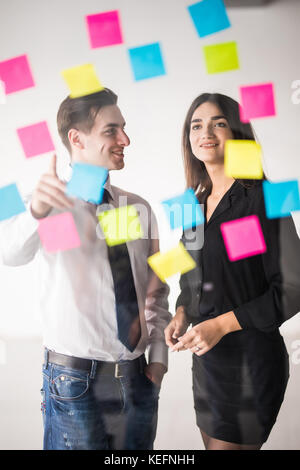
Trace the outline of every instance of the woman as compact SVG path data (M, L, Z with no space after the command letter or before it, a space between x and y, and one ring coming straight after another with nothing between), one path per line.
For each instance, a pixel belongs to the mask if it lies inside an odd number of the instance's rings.
M191 231L185 232L182 240L197 263L197 268L181 276L180 282L181 292L176 304L176 314L165 331L166 342L173 351L189 350L193 353L193 388L196 417L206 449L221 449L234 450L259 449L267 439L274 424L284 397L289 375L288 354L278 328L284 320L284 310L288 305L286 294L282 294L283 281L279 258L281 219L268 219L265 214L262 180L236 180L224 173L224 149L226 140L231 139L255 140L251 125L240 122L238 102L221 94L203 94L194 100L187 114L183 134L183 150L187 187L193 187L200 203L204 203L204 243L201 249L191 250ZM248 216L255 213L259 218L267 247L266 253L248 257L234 262L229 260L220 229L220 223ZM289 232L300 247L291 216L283 222L289 224ZM299 311L299 295L293 314ZM190 322L193 327L185 333Z

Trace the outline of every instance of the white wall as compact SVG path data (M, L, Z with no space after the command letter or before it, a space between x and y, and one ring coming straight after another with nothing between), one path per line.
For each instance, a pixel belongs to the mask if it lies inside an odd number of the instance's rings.
M258 119L253 123L264 151L265 171L271 179L300 178L299 151L299 139L300 105L292 104L292 81L300 79L298 46L299 39L300 1L281 0L262 8L227 9L233 27L203 39L197 36L185 6L196 2L189 0L76 0L12 0L0 2L0 61L23 54L28 54L37 87L9 95L5 105L0 105L0 186L16 181L23 194L31 190L42 172L46 170L51 154L26 160L16 135L16 128L47 119L60 159L60 167L62 172L68 158L56 132L56 113L59 105L68 92L59 72L63 69L89 62L94 63L101 82L119 94L119 104L127 123L127 131L131 139L131 145L126 152L126 169L111 175L112 183L141 195L150 201L157 213L161 232L161 248L167 249L176 243L179 233L171 234L159 206L161 200L178 193L185 187L180 148L181 130L186 111L194 97L205 91L217 91L239 99L238 86L273 81L275 86L277 117ZM6 346L6 361L0 359L1 386L0 395L0 449L39 448L42 434L39 401L41 352L40 325L35 300L37 287L33 262L27 266L16 268L0 267L0 337ZM156 444L157 449L191 449L202 448L193 412L189 353L170 355L170 370L161 393L160 419ZM300 448L299 412L296 401L296 384L300 366L291 361L292 374L285 402L266 448ZM90 50L84 20L85 15L120 8L125 44ZM160 41L168 75L134 83L127 53L128 48ZM240 70L213 75L206 75L202 52L202 45L233 40L238 42ZM299 317L295 317L281 329L290 352L293 342L300 337ZM178 292L178 275L170 281L171 290L170 303L172 312ZM295 214L298 231L300 226L299 214Z

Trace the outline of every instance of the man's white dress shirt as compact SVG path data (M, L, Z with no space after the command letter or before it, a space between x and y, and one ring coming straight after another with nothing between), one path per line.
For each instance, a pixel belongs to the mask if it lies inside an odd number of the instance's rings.
M40 290L39 295L42 320L44 346L56 352L77 357L107 361L132 360L141 355L149 346L149 362L159 362L167 365L167 348L164 338L164 330L171 318L168 308L167 298L169 293L168 285L161 282L148 265L147 258L159 250L159 244L156 219L149 204L145 200L138 196L111 185L108 177L105 187L110 195L110 204L114 207L134 205L138 212L144 235L142 239L131 241L127 243L138 301L142 335L135 350L131 352L118 340L114 288L112 275L107 253L107 245L95 214L102 207L77 199L71 210L82 245L74 249L50 253L44 250L37 231L39 223L32 215L30 209L30 199L27 203L27 211L10 219L0 223L0 252L2 261L5 265L16 266L25 264L38 256ZM61 212L53 209L48 217Z

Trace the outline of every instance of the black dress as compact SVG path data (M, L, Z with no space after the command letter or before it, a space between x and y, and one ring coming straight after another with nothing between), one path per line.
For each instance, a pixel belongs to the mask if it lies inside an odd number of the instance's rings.
M284 397L289 375L289 361L285 345L278 328L287 317L298 312L300 303L299 294L299 276L297 286L293 285L294 305L290 302L289 287L283 292L283 276L280 261L281 221L288 225L287 231L300 254L299 240L291 217L280 219L267 219L265 212L264 201L261 182L257 182L253 188L246 189L237 179L221 200L208 222L204 226L204 243L202 248L193 249L190 233L187 241L187 232L183 237L184 244L197 263L197 268L181 276L180 283L182 290L175 306L183 305L189 320L193 325L233 310L242 329L224 336L218 344L202 356L193 355L193 391L197 425L210 436L225 441L242 444L261 444L266 441L275 422ZM253 256L232 262L228 257L220 229L220 223L248 216L255 213L259 218L268 250L263 254ZM207 194L203 194L199 201L206 205ZM290 264L286 271L292 270ZM294 253L289 253L291 259Z

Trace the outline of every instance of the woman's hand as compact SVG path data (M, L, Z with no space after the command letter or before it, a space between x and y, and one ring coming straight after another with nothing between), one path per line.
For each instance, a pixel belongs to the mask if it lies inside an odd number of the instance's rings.
M178 342L177 338L183 335L186 331L188 327L189 323L186 318L185 311L183 306L179 306L176 311L175 315L169 324L164 330L165 336L165 340L167 345L172 348Z
M189 349L194 353L199 356L203 355L211 349L221 340L223 336L230 332L240 330L241 328L233 312L231 311L214 318L205 321L198 324L182 336L177 339L179 339L178 343L173 346L172 351L180 351Z

